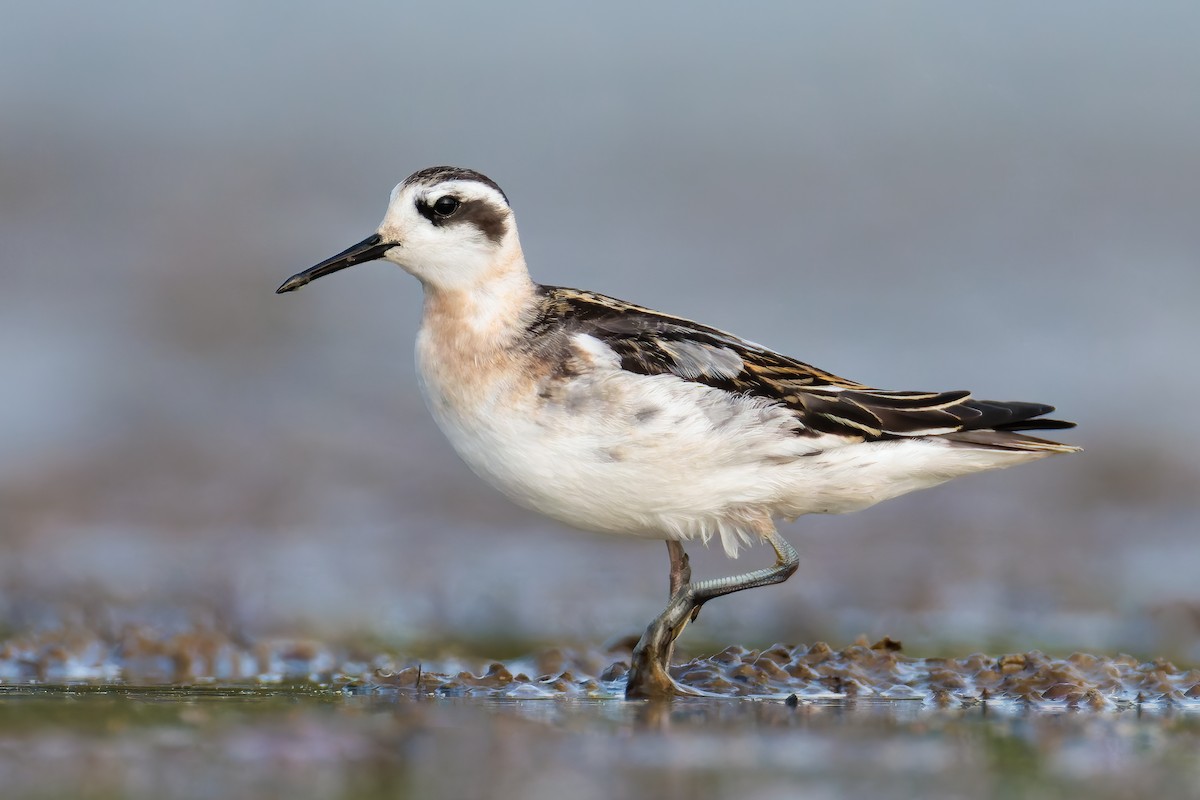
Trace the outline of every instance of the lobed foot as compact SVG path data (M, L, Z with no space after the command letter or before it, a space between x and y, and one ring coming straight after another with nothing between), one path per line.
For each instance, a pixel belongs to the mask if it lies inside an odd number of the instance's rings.
M795 551L773 529L763 534L763 538L775 549L776 563L772 568L756 570L742 575L693 583L688 555L677 541L668 541L667 546L671 561L670 583L672 596L667 607L647 628L632 653L630 669L627 674L626 699L666 699L678 696L708 696L703 693L680 685L671 678L668 671L675 641L689 622L695 619L702 605L710 599L746 589L782 582L795 572L799 560Z
M626 699L663 699L679 696L704 696L699 692L678 684L669 676L668 669L675 640L698 610L703 601L698 601L689 584L684 583L675 594L667 608L649 625L633 651L630 668L627 674Z

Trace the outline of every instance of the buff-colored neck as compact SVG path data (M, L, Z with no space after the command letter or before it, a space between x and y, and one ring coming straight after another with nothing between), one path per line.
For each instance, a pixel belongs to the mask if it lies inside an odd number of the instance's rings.
M425 292L423 327L435 334L441 333L475 340L479 346L503 346L519 335L526 311L535 300L535 286L529 275L519 243L513 235L512 240L470 284L451 287L440 287L425 283Z

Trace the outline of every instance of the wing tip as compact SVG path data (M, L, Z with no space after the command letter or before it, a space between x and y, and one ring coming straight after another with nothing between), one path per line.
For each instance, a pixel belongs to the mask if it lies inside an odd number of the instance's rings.
M1006 430L987 429L983 430L962 431L940 437L955 445L1013 452L1042 452L1046 454L1069 454L1083 451L1081 447L1032 436L1023 433Z

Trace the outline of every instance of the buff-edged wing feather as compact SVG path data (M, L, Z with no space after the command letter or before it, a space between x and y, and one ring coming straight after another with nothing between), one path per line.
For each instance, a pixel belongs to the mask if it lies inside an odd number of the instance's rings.
M965 446L1068 451L1078 448L1022 435L1017 431L1071 428L1073 423L1043 417L1054 410L1052 406L1030 402L978 400L965 391L928 392L879 390L840 377L714 328L595 293L557 287L541 287L543 302L539 316L530 325L531 331L561 329L592 335L618 355L622 369L645 375L670 374L726 391L773 400L795 411L798 435L837 435L855 441L937 436Z

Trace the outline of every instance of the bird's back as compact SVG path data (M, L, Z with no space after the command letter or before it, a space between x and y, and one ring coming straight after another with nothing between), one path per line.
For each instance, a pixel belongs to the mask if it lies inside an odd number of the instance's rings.
M1071 428L1074 423L1044 417L1054 406L1032 402L979 400L964 390L934 392L880 390L841 377L720 330L592 292L543 285L539 311L528 329L534 335L573 333L593 337L617 355L622 370L647 376L668 374L737 395L762 398L790 409L797 419L797 435L835 435L852 442L935 436L983 447L1021 448L1025 443L1039 452L1056 447L1068 453L1078 448L1016 434L1020 431Z

